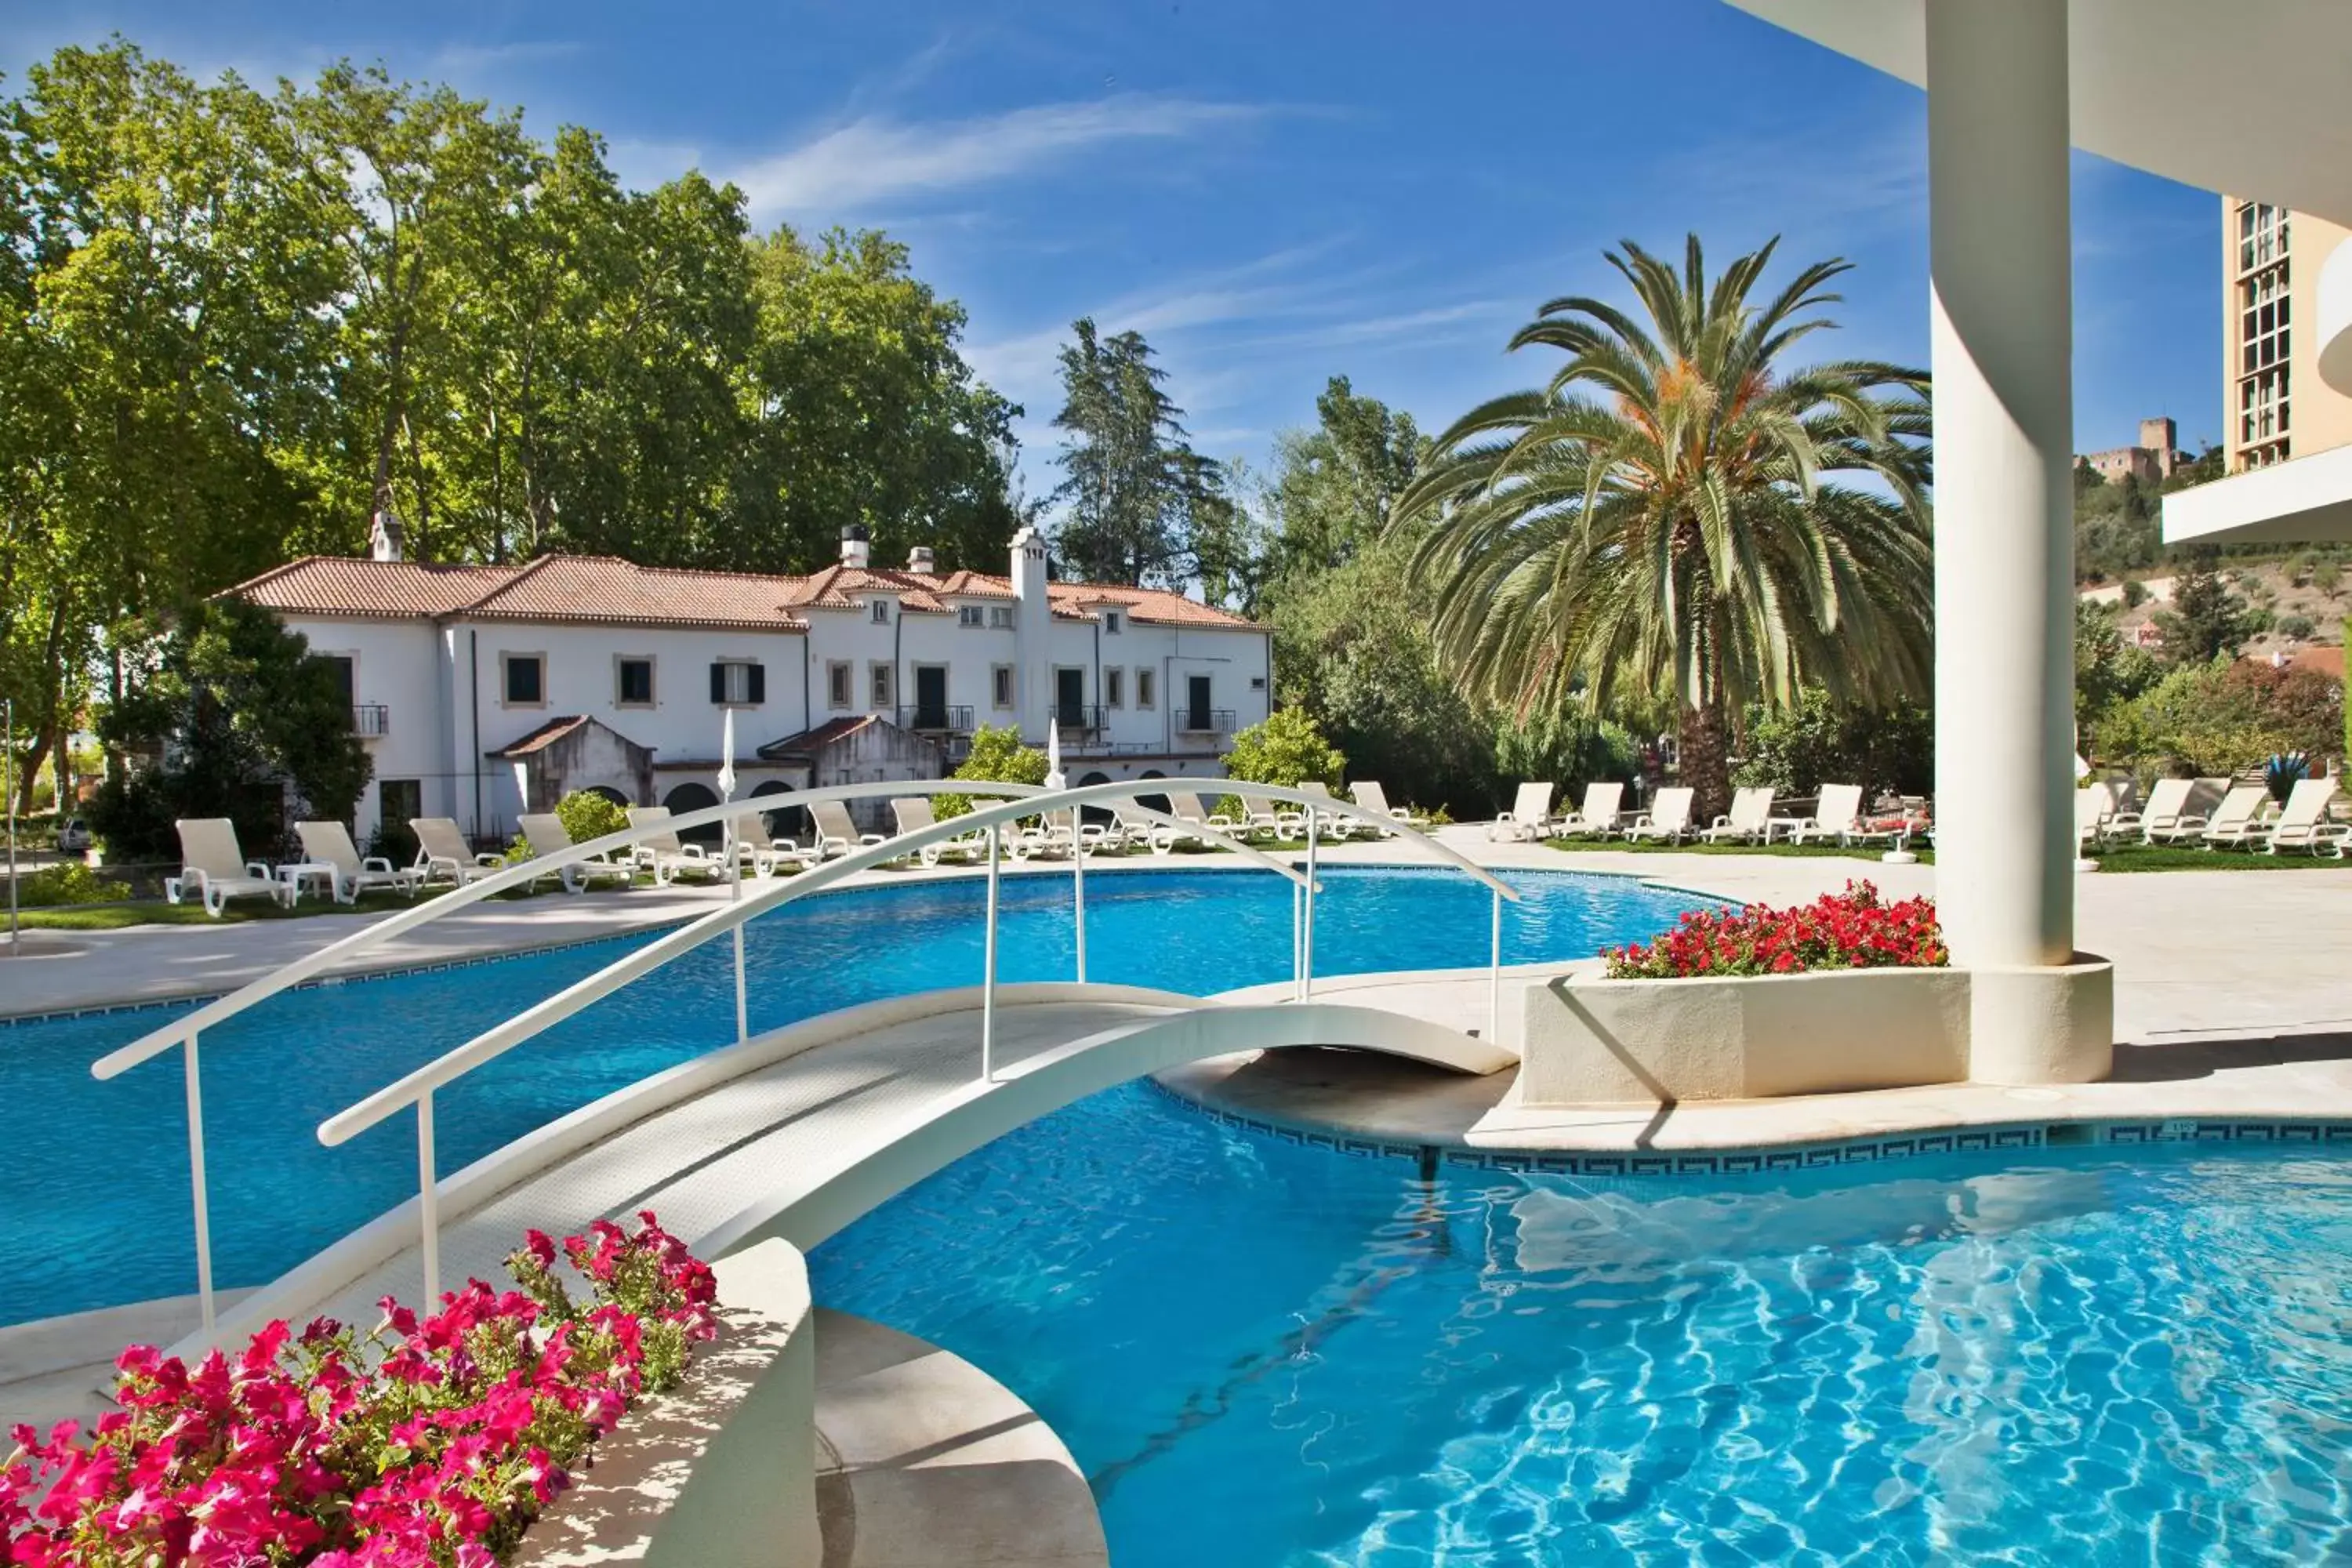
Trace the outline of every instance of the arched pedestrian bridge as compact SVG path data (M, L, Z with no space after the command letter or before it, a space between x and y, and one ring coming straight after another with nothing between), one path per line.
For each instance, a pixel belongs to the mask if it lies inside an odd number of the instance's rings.
M1318 845L1336 818L1379 826L1482 882L1493 892L1497 975L1501 902L1517 892L1436 840L1351 804L1276 786L1182 779L1121 782L1054 792L1019 785L927 781L922 790L992 796L968 815L865 847L780 883L739 883L729 904L651 941L328 1120L319 1136L331 1146L407 1110L416 1116L419 1194L239 1301L232 1314L215 1319L205 1212L198 1041L203 1031L350 954L551 868L549 859L529 862L399 914L167 1025L95 1064L109 1078L179 1045L185 1052L204 1329L178 1349L237 1340L273 1318L370 1321L382 1296L430 1301L447 1279L494 1278L526 1228L571 1231L589 1218L650 1208L702 1255L719 1258L773 1237L805 1249L908 1186L1004 1132L1104 1089L1161 1069L1237 1051L1313 1045L1381 1051L1465 1073L1495 1073L1517 1060L1494 1040L1492 987L1486 1035L1393 1009L1315 1001L1311 978ZM1080 923L1076 980L999 986L994 980L999 842L1024 817L1115 800L1190 785L1288 808L1306 824L1300 860L1273 856L1202 823L1183 821L1184 834L1244 856L1293 882L1295 983L1286 1000L1232 1002L1085 981L1085 854L1068 859ZM975 829L989 836L987 956L983 985L885 999L751 1037L743 1027L741 928L751 917ZM722 935L735 942L738 1041L618 1091L444 1177L435 1163L434 1091L653 970ZM559 863L628 848L642 836L742 816L735 802L587 842L553 859ZM898 784L837 786L794 797L800 802L908 792Z

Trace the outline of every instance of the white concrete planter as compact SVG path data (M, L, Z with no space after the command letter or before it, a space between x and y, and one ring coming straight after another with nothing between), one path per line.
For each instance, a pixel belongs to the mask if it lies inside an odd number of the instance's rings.
M1967 975L1946 969L1877 969L1722 979L1651 980L1566 979L1527 988L1519 1094L1522 1103L1662 1102L1838 1092L1959 1080L1968 1077L1969 987Z
M2079 953L2074 965L2008 970L1874 969L1724 979L1614 980L1572 976L1525 987L1520 1104L1656 1103L1847 1092L1971 1080L2009 1084L2074 1083L2103 1079L2112 1067L2112 968L2105 960Z
M681 1385L635 1408L596 1448L593 1464L529 1527L513 1568L553 1568L629 1562L666 1568L816 1568L822 1559L815 1492L814 1368L809 1288L802 1255L779 1239L716 1262L722 1326L719 1339L702 1347Z

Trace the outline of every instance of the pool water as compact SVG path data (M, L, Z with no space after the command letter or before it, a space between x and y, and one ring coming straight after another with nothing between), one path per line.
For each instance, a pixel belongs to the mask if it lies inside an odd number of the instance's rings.
M215 1275L224 1285L259 1284L415 1194L414 1119L401 1115L332 1151L316 1142L318 1122L505 1017L611 963L632 944L621 942L286 993L203 1037L201 1050ZM194 1290L183 1078L176 1051L108 1084L89 1078L92 1059L154 1028L167 1013L147 1010L0 1027L0 1324ZM436 1095L436 1142L444 1174L602 1095L734 1040L730 946L722 940L614 994ZM822 894L759 919L746 928L751 1025L759 1031L881 997L981 981L984 885L967 879ZM1264 871L1119 871L1087 879L1090 978L1206 994L1290 974L1291 885ZM1317 973L1485 964L1489 953L1489 893L1456 871L1327 868L1317 915ZM1524 901L1506 906L1506 962L1575 957L1654 933L1699 900L1621 879L1548 872L1510 875ZM1068 877L1007 878L1003 894L999 976L1010 982L1072 975L1075 928Z
M2340 1160L2196 1144L1937 1158L1786 1177L1592 1181L1454 1170L1424 1185L1408 1161L1343 1157L1229 1129L1134 1084L1034 1123L910 1190L819 1248L813 1260L819 1301L876 1318L959 1352L1026 1397L1068 1444L1094 1485L1118 1568L1728 1563L2299 1564L2352 1560L2352 1171Z

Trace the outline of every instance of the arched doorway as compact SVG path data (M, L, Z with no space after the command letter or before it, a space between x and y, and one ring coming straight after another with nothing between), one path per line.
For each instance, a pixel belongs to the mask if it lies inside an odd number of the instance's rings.
M1172 810L1165 795L1145 795L1136 797L1138 805L1147 809L1166 813ZM1153 769L1145 771L1137 775L1139 780L1160 779L1166 776L1162 771Z
M1081 817L1085 822L1107 825L1113 820L1113 814L1108 806L1099 804L1081 806ZM1093 771L1074 781L1076 786L1088 786L1110 783L1109 776L1099 771Z
M801 808L791 805L763 810L762 816L770 839L791 837L797 842L805 842L804 827L807 813ZM771 779L757 784L751 792L751 798L756 799L793 794L793 786L782 780Z
M714 790L700 783L689 782L673 787L663 798L662 804L675 816L719 805L719 797ZM681 839L717 847L723 839L723 831L719 825L713 823L698 827L679 830Z
M586 786L584 793L595 795L620 807L625 808L633 804L625 794L616 788L604 784Z

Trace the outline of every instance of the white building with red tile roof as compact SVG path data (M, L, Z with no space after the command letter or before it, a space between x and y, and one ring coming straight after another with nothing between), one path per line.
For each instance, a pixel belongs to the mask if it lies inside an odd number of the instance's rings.
M1045 542L1029 529L1013 542L1007 575L937 572L922 549L900 570L872 565L862 530L845 530L841 561L808 576L657 569L611 558L550 555L515 565L441 566L403 560L397 527L378 531L373 558L306 557L228 590L271 610L349 671L355 731L366 738L376 773L353 825L362 842L383 822L446 815L484 842L512 834L516 815L576 788L602 788L627 804L667 804L677 809L714 803L724 713L735 710L739 795L787 793L818 782L822 749L793 742L872 715L928 742L858 749L887 778L952 767L978 726L1016 726L1034 744L1058 721L1072 782L1217 771L1234 731L1265 719L1272 694L1268 629L1174 592L1048 580Z

